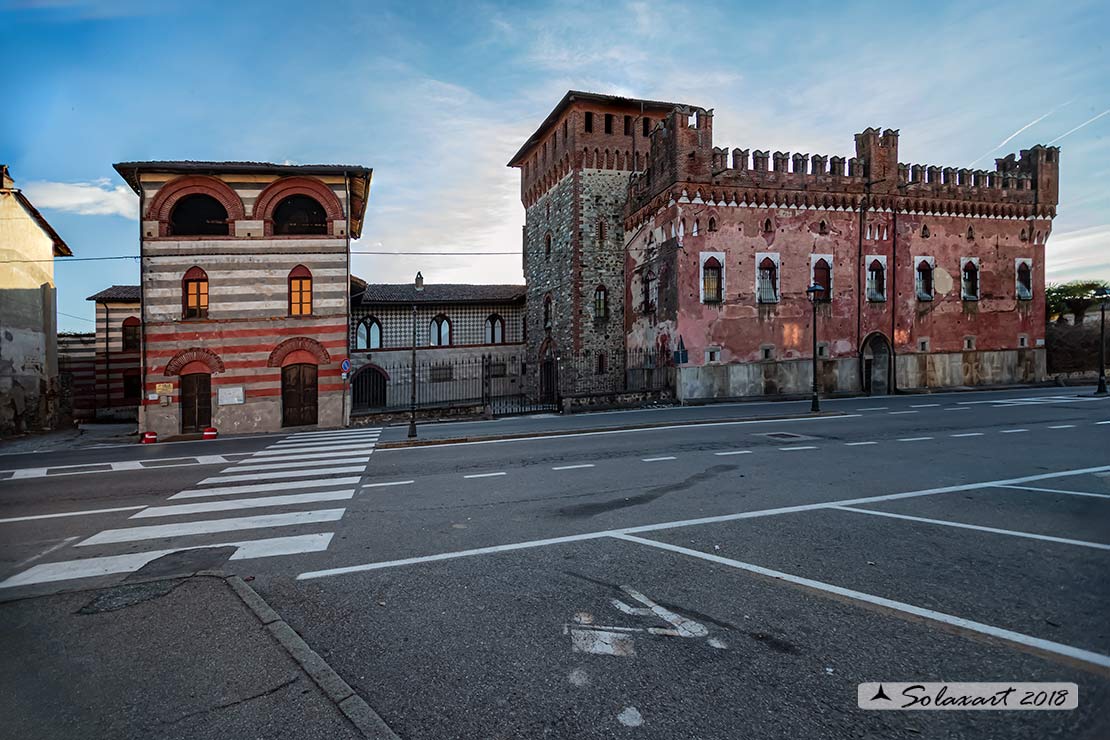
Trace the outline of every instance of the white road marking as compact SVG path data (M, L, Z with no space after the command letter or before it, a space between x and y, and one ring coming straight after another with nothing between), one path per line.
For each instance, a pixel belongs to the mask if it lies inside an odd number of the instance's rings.
M882 406L884 407L872 407L860 408L856 411L873 411L886 410L890 407Z
M915 414L920 412L914 411L905 410L901 411L895 411L889 412L889 415L896 415Z
M938 407L941 405L937 403L931 403L927 404L917 404L911 405L911 408L925 408Z
M18 569L38 560L61 549L80 538L79 536L71 536L63 539L59 542L32 556L22 561L15 566Z
M875 445L879 443L873 441L863 441L861 442L853 442L845 443L845 446L862 446Z
M677 459L673 456L659 456L661 457L645 458L641 461L647 463L651 462L666 461Z
M392 486L405 485L414 483L414 480L403 480L399 481L381 482L366 484L361 487L363 488L385 487Z
M44 477L50 478L75 475L117 472L131 470L153 470L184 466L223 464L234 462L228 457L217 455L204 455L200 456L184 456L112 462L93 462L80 464L0 470L0 473L12 473L11 477L1 480L20 480ZM104 466L102 470L84 470L91 466ZM168 464L152 465L148 464L163 462ZM55 471L48 475L46 471Z
M185 515L221 511L228 511L251 508L275 507L351 499L355 492L354 488L343 490L295 494L255 498L213 501L199 503L149 507L131 516L130 519Z
M464 475L463 477L467 479L493 477L506 475L506 473L502 471L500 472L495 472L478 474L474 474Z
M713 453L717 456L726 456L746 454L750 454L753 452L750 450L736 450L732 451L728 451L720 452Z
M904 438L900 438L896 441L903 442L908 442L925 441L935 439L930 436L923 436L921 437Z
M595 467L595 464L579 464L560 466L555 466L551 468L554 471L571 470L576 469L591 468Z
M806 450L810 450L817 449L817 446L788 446L786 447L779 447L778 449L781 451L789 451Z
M957 438L971 437L984 436L984 433L978 432L973 432L971 433L965 433L951 434L950 437Z
M82 510L58 513L6 518L0 519L0 523L7 523L77 516L92 515L125 511L131 511L146 508L143 506L128 506L100 509Z
M830 416L814 418L778 419L757 419L717 422L701 422L629 429L618 429L583 432L572 432L505 439L480 440L429 445L378 448L377 452L397 452L409 450L418 450L426 452L430 450L458 446L478 445L536 441L548 441L561 438L651 432L689 430L700 430L708 427L759 424L778 424L794 422L812 422L859 418L862 414L845 414L838 416Z
M972 410L968 407L964 406L955 406L949 407L944 409L944 411L963 411Z
M640 533L723 522L832 508L837 506L862 504L1012 485L1072 476L1110 472L1110 465L1068 470L1009 479L988 481L876 496L800 505L636 526L627 528L607 530L451 552L306 572L297 575L299 581L339 575L488 554L492 554L602 538L622 534Z
M234 472L247 471L261 471L285 469L308 468L325 464L325 461L318 460L314 461L304 461L288 462L284 460L280 462L260 462L256 460L250 465L238 465L233 468ZM343 465L369 462L369 455L351 458L341 457L334 457L327 460L326 465Z
M295 526L333 521L339 521L346 509L333 509L208 520L171 524L145 526L105 530L81 542L76 546L87 546L128 542L241 530L286 526Z
M285 490L297 490L312 487L343 486L357 484L360 480L359 476L310 481L297 481L220 487L205 489L189 489L170 496L170 500L202 497L246 494Z
M299 454L281 455L258 457L253 455L238 462L232 470L238 470L244 465L253 465L265 462L277 464L291 461L312 460L329 460L357 455L368 458L372 453L372 450L357 450L334 452L318 452Z
M364 441L374 441L378 439L378 435L358 435L332 436L324 438L314 438L310 439L298 438L291 438L280 441L268 447L268 449L276 449L284 447L303 446L319 446L331 444L340 444Z
M1046 427L1049 429L1063 429L1074 428L1077 426L1074 424L1065 424L1061 425L1054 425Z
M373 449L375 445L368 443L359 443L355 444L349 444L329 445L321 447L309 446L302 447L274 448L270 448L254 453L255 458L275 457L305 453L311 453L345 451L368 451Z
M930 524L985 532L1023 538L1063 544L1067 544L1103 550L1110 550L1110 545L1092 542L997 528L958 522L920 517L890 512L845 506L832 507L837 510Z
M849 599L882 607L960 629L985 635L1042 652L1064 657L1104 668L1110 668L1110 656L996 627L986 624L874 595L861 592L767 568L667 543L626 535L614 535L619 539L682 554L735 568L767 577L781 580Z
M358 436L377 436L381 434L381 429L352 429L332 432L323 432L301 433L292 435L292 439L306 439L321 438L325 439L341 437Z
M1090 497L1110 499L1110 494L1075 491L1063 489L1059 489L1014 485L996 486L1002 488L1065 494L1086 497Z
M351 473L363 473L366 465L356 465L354 466L330 467L305 470L288 471L265 473L251 473L239 475L220 475L200 480L199 485L236 482L240 481L267 480L313 476L337 475Z
M160 557L177 552L210 547L238 547L230 559L235 560L323 551L327 549L334 533L314 534L158 550L122 555L99 557L37 565L0 583L0 588L100 576L134 571Z
M1095 422L1096 425L1110 425L1110 420L1105 420L1107 421L1103 421Z
M1002 430L998 433L1004 434L1008 434L1028 432L1030 430L1022 428L1017 428L1019 429L1014 429Z

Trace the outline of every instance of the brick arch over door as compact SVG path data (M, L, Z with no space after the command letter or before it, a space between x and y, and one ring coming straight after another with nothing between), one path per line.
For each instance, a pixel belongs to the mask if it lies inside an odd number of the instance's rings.
M193 175L176 178L167 183L156 193L147 210L146 219L159 221L159 236L167 236L170 216L174 207L180 199L189 195L202 194L213 197L224 207L228 215L229 233L233 233L232 222L246 218L243 204L237 193L223 181L209 176Z
M267 367L282 367L287 356L298 351L303 351L314 357L318 365L326 365L331 363L331 359L327 350L317 340L307 337L293 337L278 344L271 353L267 362Z
M205 348L190 348L181 351L174 355L167 363L163 373L166 377L180 375L183 368L194 362L198 362L207 366L211 373L225 372L225 365L221 358L213 352Z
M282 200L293 195L306 195L316 200L323 208L327 216L329 236L333 235L333 222L344 218L342 205L332 190L320 180L306 177L290 177L277 180L266 187L259 195L254 204L252 216L254 220L263 220L265 235L273 236L273 211Z

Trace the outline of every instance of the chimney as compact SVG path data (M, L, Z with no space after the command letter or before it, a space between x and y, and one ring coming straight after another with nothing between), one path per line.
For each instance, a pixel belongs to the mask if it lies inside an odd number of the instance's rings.
M421 273L418 271L415 281L415 290L418 292L422 292L424 288L424 280Z
M10 189L14 188L14 182L9 174L8 167L6 164L0 164L0 179L2 179L0 186L4 189Z

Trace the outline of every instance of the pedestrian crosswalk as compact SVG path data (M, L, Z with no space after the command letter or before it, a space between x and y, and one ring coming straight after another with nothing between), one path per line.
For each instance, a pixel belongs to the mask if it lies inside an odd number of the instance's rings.
M1073 403L1096 402L1103 400L1089 395L1081 395L1074 393L1067 395L1055 395L1024 397L1016 397L994 398L984 400L966 401L957 402L959 406L982 405L989 405L1000 408L1005 407L1040 405L1047 405L1061 403Z
M73 559L40 563L0 582L0 588L61 581L132 572L167 554L204 548L235 547L231 560L291 555L324 551L329 547L336 524L347 511L342 504L353 499L380 434L380 428L293 433L184 490L171 495L165 503L140 509L127 520L128 525L107 529L74 544L82 556Z

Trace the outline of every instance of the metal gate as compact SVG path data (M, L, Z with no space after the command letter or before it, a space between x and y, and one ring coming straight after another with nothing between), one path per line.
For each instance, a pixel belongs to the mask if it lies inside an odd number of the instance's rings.
M482 359L482 405L496 416L560 411L560 401L558 387L558 366L556 360L550 359L541 363L538 369L539 375L536 382L530 382L527 363L521 361L518 368L520 383L510 384L498 382L507 377L510 366L504 359L485 354Z

